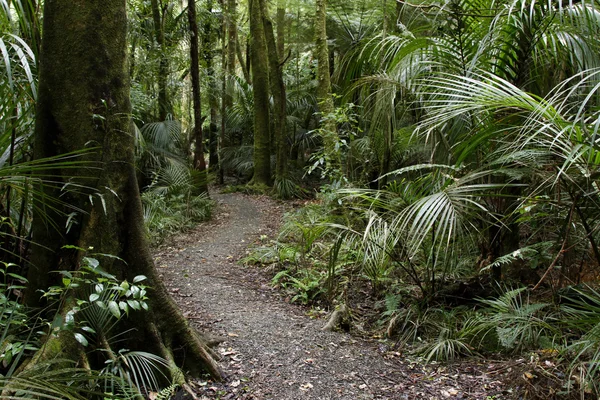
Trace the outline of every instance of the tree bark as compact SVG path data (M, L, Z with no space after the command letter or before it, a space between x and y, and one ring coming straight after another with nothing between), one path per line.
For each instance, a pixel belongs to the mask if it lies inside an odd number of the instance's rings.
M191 73L194 123L193 129L194 145L194 169L200 172L201 176L197 185L197 189L199 193L208 192L208 182L204 152L204 140L202 126L204 120L201 114L201 103L199 54L198 38L199 34L197 21L195 0L188 0L188 18L190 33L190 45Z
M52 171L58 185L65 183L60 191L46 188L34 198L37 206L34 216L33 235L34 245L28 274L29 284L24 300L31 305L41 305L38 290L47 288L54 270L77 270L83 255L81 251L65 249L64 245L76 245L82 249L93 248L94 254L109 254L117 257L98 257L103 269L119 278L131 281L137 274L148 277L150 312L132 312L129 317L120 320L118 328L122 332L128 330L127 340L118 344L124 348L152 352L179 364L186 370L196 374L206 370L218 378L223 375L199 335L193 331L169 295L154 266L145 232L141 202L136 181L127 60L127 21L125 0L107 0L91 2L74 2L70 0L45 0L34 150L36 159L58 155L93 147L94 151L84 157L94 167ZM47 213L47 199L59 194L74 207ZM56 357L66 356L71 351L55 344L42 347L42 352L54 352ZM71 221L71 229L63 233L67 221ZM75 184L81 184L78 190L67 190ZM74 209L79 210L76 215L65 215ZM49 335L48 342L61 339Z
M213 9L213 0L208 0L206 4L206 9L210 18L207 18L204 26L202 50L206 65L207 75L207 83L209 90L208 96L210 112L209 139L209 167L210 171L218 171L217 136L217 122L218 106L217 89L214 65L213 60L213 52L215 32Z
M226 107L230 107L233 102L233 90L231 81L236 74L237 29L237 9L236 0L227 0L227 63L226 68L229 81L226 100Z
M244 78L247 83L252 84L252 80L250 76L249 65L250 64L246 61L242 52L240 43L239 38L236 33L236 52L238 60L239 60L242 71ZM250 57L248 53L246 59Z
M162 121L166 120L167 116L172 113L172 109L168 95L168 88L167 83L169 68L166 50L162 12L158 0L151 0L152 18L153 16L154 29L160 54L159 59L158 82L158 102L159 120Z
M283 68L278 50L272 21L269 17L265 0L261 0L261 6L263 17L263 22L268 55L269 67L269 75L270 87L274 105L274 135L276 146L276 181L282 180L286 177L288 145L286 123L286 90L283 78Z
M285 55L285 39L286 25L285 27L286 19L286 0L278 0L277 7L276 21L277 29L277 51L279 55L281 62L283 62Z
M261 7L261 0L249 0L250 27L251 45L251 61L253 82L254 104L254 174L250 184L260 186L270 186L271 182L270 153L270 131L268 57Z
M333 170L339 169L341 164L339 152L335 149L338 141L337 134L337 127L335 122L331 117L334 111L334 104L332 95L329 64L329 53L327 41L326 22L326 12L327 0L316 0L315 28L316 44L317 74L317 98L322 119L321 130L323 141L324 150L330 160L330 168Z

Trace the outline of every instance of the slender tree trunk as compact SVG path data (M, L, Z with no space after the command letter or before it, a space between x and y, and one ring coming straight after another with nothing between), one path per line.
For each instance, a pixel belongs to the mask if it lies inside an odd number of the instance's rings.
M316 42L317 76L317 98L319 105L322 120L321 131L325 153L329 158L330 170L339 170L341 164L339 152L335 149L338 141L336 122L330 118L334 111L334 104L332 95L329 64L329 52L327 43L326 22L326 12L327 0L316 0L315 28ZM336 176L334 179L340 178Z
M37 159L78 151L89 147L96 148L85 157L94 168L53 170L53 180L65 189L42 188L42 194L36 193L33 233L34 247L28 272L29 284L24 300L29 304L41 304L39 289L46 289L55 270L77 270L83 255L81 251L65 249L64 245L76 245L83 250L92 247L95 254L110 254L117 257L99 257L102 269L120 278L131 281L136 275L146 275L148 279L150 312L131 312L129 317L120 320L117 329L128 333L119 344L120 348L148 351L159 355L193 373L208 371L218 377L222 374L198 335L193 331L170 297L154 266L147 241L134 164L134 139L132 129L127 60L127 21L125 0L106 0L91 2L74 2L70 0L45 0L34 152ZM39 360L72 355L78 344L62 336L47 336L48 345L41 348ZM57 206L53 212L43 212L49 199L59 194L75 208ZM65 190L74 183L81 184L78 191ZM71 229L62 233L67 221L71 221ZM80 211L68 216L75 209Z
M237 9L236 0L227 0L227 36L228 40L227 45L227 74L230 81L236 74L236 55L238 39L237 41ZM231 83L228 88L226 107L230 107L233 102L233 91ZM243 70L245 70L244 66Z
M208 192L207 182L206 167L204 152L204 142L202 126L204 120L201 114L201 97L199 72L200 68L199 63L199 57L198 38L199 34L196 13L196 7L195 0L188 0L188 17L190 33L190 44L191 72L194 122L193 134L194 140L194 168L202 173L200 179L197 185L198 192Z
M225 109L227 110L232 107L234 98L234 79L236 75L236 57L237 35L237 7L236 0L227 0L227 22L226 26L227 44L226 53L224 53L224 60L226 60L226 78ZM223 143L226 148L233 144L225 137L223 139Z
M226 141L226 129L227 107L227 100L229 85L228 87L229 76L227 70L229 67L227 63L226 42L230 16L230 9L228 5L226 9L225 0L219 0L221 5L222 10L226 11L222 20L221 33L221 86L221 93L222 91L221 102L220 129L218 137L218 147L217 151L218 157L218 180L219 184L224 184L224 168L222 160L222 154Z
M208 85L209 90L208 94L210 113L209 138L209 167L210 171L217 171L218 167L217 140L217 120L218 108L217 87L213 59L213 50L215 39L214 18L212 9L213 5L213 0L208 0L206 4L206 9L210 18L207 18L204 28L203 37L203 44L202 49L206 65Z
M156 39L159 47L160 55L159 59L158 82L158 100L159 120L164 121L167 117L168 114L172 113L172 109L168 95L168 88L167 84L169 69L168 61L166 53L166 48L164 32L164 27L162 21L162 11L159 4L159 0L151 0L151 6Z
M251 85L252 81L250 74L250 64L248 61L249 52L245 58L242 52L240 43L239 38L236 33L236 52L238 60L240 64L245 81Z
M380 176L378 182L379 189L383 189L387 184L387 175L390 171L391 157L391 149L393 141L394 123L393 112L394 114L394 105L392 104L388 110L388 113L384 117L383 127L382 127L384 138L384 143L382 156L380 166ZM385 42L387 35L389 22L387 10L387 0L382 0L383 19L382 24L382 41ZM384 60L383 52L381 52L380 65L383 66ZM386 95L384 90L384 96Z
M260 186L270 186L271 182L270 155L270 127L269 104L269 96L268 55L261 9L261 0L249 0L250 29L251 43L251 60L253 79L254 107L254 174L251 183Z
M285 58L285 49L286 17L286 0L278 0L277 7L276 21L277 29L277 51L279 55L281 62L283 62Z
M276 146L276 180L279 181L286 177L288 143L286 125L286 90L283 78L283 70L279 55L272 21L269 17L265 0L261 0L261 7L263 15L263 20L265 36L267 46L269 65L269 77L271 92L273 97L274 109L274 135Z

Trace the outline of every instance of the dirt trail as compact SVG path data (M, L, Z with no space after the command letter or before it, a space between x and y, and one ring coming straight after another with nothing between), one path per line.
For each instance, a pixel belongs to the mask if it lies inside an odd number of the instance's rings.
M222 357L221 364L230 376L226 383L219 384L200 380L192 383L200 398L243 399L415 399L456 398L471 399L482 398L482 373L473 368L454 373L446 369L440 373L439 369L424 370L403 360L398 353L381 351L375 344L364 342L347 334L320 331L325 321L308 318L303 308L286 303L265 282L259 271L242 267L237 261L247 247L261 235L272 234L277 227L281 206L269 199L259 199L239 194L218 194L212 196L219 204L216 218L211 222L201 225L193 232L174 238L175 245L161 249L156 255L156 263L173 295L187 315L200 330L226 339L216 350ZM491 393L497 394L492 378L486 378Z

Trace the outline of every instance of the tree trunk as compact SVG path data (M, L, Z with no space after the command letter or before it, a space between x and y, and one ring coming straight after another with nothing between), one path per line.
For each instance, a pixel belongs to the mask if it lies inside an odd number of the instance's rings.
M151 5L154 27L156 38L159 48L160 55L159 59L158 82L158 100L159 120L162 121L166 120L167 116L172 113L172 108L168 96L167 82L169 70L165 41L162 13L158 1L160 0L151 0Z
M251 61L253 82L254 104L254 174L251 183L258 186L270 186L271 182L270 155L270 131L269 98L268 56L261 10L261 0L249 0L250 29L251 43Z
M227 66L226 64L227 73L230 83L228 86L226 107L230 107L233 102L233 90L231 80L236 74L236 62L237 40L237 9L236 0L228 0L227 7L227 36L228 40L227 47Z
M277 29L277 51L279 55L281 62L283 62L285 58L285 41L286 5L286 0L278 0L277 9L276 19Z
M208 192L208 187L205 158L204 153L204 142L202 126L204 120L201 114L201 103L200 80L199 74L200 66L199 67L198 29L195 0L188 0L188 17L190 33L190 44L191 72L194 122L193 132L194 142L194 168L202 174L197 185L197 190L201 193Z
M318 65L317 68L317 98L319 105L322 121L321 128L321 132L325 154L329 159L329 168L333 171L339 171L341 163L339 152L335 149L338 141L336 123L331 117L334 111L334 104L332 96L329 63L329 52L327 43L326 22L326 0L316 0L315 28L316 40L316 57ZM340 176L333 176L334 180Z
M282 181L286 176L288 142L287 138L286 121L286 90L283 78L283 70L278 51L272 22L268 14L268 10L264 0L261 0L261 7L263 15L263 20L265 36L267 46L269 65L269 77L271 92L273 97L274 109L274 135L276 146L276 181Z
M252 84L252 80L250 76L250 72L249 67L250 64L247 59L249 58L249 53L247 53L246 58L244 56L242 52L240 43L239 38L236 33L236 52L238 60L239 60L242 71L244 78L247 83ZM249 52L249 48L247 46L248 50Z
M209 89L208 94L210 113L209 138L209 167L210 171L217 171L218 167L217 140L217 120L218 108L217 89L213 58L213 52L215 33L213 22L214 18L212 9L213 5L213 0L208 0L206 7L207 12L210 17L206 19L203 35L203 44L202 48L207 70L207 82Z
M125 0L107 0L91 2L74 2L70 0L45 0L45 6L34 148L36 159L77 151L91 147L95 150L84 157L94 167L52 171L63 199L75 207L44 213L48 198L57 197L59 189L42 188L44 194L37 194L33 231L34 246L28 273L29 285L24 299L29 305L41 304L38 290L47 289L54 270L77 270L83 255L81 251L65 249L64 245L75 245L82 249L93 248L94 254L108 254L116 257L98 257L103 269L119 278L131 281L137 274L148 277L150 312L132 312L129 317L119 320L119 332L128 332L120 347L155 353L193 373L208 371L216 377L223 376L200 337L189 325L170 297L154 266L145 232L141 202L136 181L127 60L127 21ZM47 345L41 350L45 356L63 357L74 353L72 349L60 347L61 337L49 336ZM77 190L68 190L74 183L83 185ZM65 215L74 209L79 210L76 215ZM70 220L71 229L61 232Z

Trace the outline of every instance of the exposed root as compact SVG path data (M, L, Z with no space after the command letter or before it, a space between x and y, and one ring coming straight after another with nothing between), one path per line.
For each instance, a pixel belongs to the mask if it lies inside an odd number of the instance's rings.
M331 315L327 323L322 329L324 331L332 331L341 326L343 322L349 320L349 311L345 304L343 304L336 308Z

